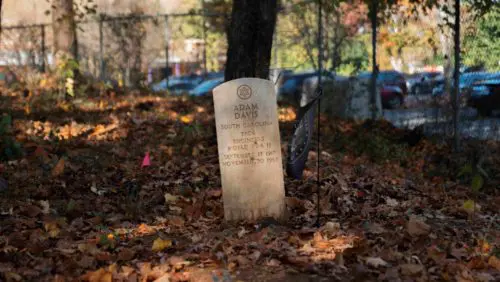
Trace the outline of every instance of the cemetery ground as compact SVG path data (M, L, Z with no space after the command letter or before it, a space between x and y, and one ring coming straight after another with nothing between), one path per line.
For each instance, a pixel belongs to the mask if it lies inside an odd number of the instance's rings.
M268 218L256 222L224 223L223 208L212 101L182 97L159 97L134 94L99 98L76 99L70 102L44 100L4 93L0 101L0 112L9 114L12 118L11 126L4 124L0 170L0 281L389 281L498 281L500 277L499 181L500 171L499 144L493 141L465 142L463 153L454 155L447 145L413 132L397 129L382 121L364 123L327 118L322 119L320 207L322 215L320 225L316 227L316 155L313 147L303 181L286 178L288 220L282 224ZM282 106L279 113L282 148L284 159L295 116L292 109ZM479 178L474 155L479 150L486 151L486 158L480 166L488 175Z

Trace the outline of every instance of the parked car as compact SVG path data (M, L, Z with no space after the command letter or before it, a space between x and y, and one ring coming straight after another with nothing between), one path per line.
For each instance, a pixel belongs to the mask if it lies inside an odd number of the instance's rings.
M220 78L210 79L212 80L207 80L203 82L190 91L189 90L189 95L192 96L204 96L211 95L213 89L224 82L224 78L222 77L218 77Z
M385 109L396 109L401 107L404 103L404 99L405 95L404 96L403 92L399 86L395 86L385 85L380 87L380 91L382 106Z
M492 114L493 110L496 110L500 109L500 74L496 73L485 79L474 82L471 88L470 95L468 102L468 105L474 108L476 108L481 115L488 116Z
M438 72L426 72L415 75L413 78L407 79L407 84L408 92L414 95L418 95L431 94L433 88L435 84L442 74Z
M408 89L406 83L406 81L403 74L397 71L381 71L378 73L377 80L377 84L380 86L395 86L399 87L402 91L403 95L407 95L408 93ZM363 79L371 79L372 73L370 72L362 72L358 77L358 78Z
M294 104L300 104L301 96L303 89L304 82L309 79L318 76L318 71L314 71L298 73L293 73L288 71L281 74L282 78L280 78L281 84L278 89L278 101L286 101L290 102ZM325 81L330 80L337 79L337 76L330 72L325 71L323 74L323 78Z
M461 94L465 94L475 82L486 78L491 75L491 73L481 72L473 72L469 73L464 73L460 75L459 82L459 93ZM440 96L444 94L444 76L443 78L436 82L436 84L432 91L432 95L435 96ZM453 78L450 83L450 86L453 87L453 82L454 84Z
M377 84L380 88L381 100L383 108L388 109L395 109L401 107L404 103L405 96L407 95L407 90L406 81L403 75L396 71L380 71L377 77ZM362 72L358 77L359 79L368 81L371 79L372 73L370 72Z

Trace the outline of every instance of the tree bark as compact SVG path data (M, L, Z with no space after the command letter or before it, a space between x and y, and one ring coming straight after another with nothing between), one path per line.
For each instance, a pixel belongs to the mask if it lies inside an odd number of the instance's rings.
M277 0L234 0L233 4L231 20L231 25L229 26L227 59L225 73L225 81L231 80L243 77L254 77L268 79L269 73L273 35L275 29L277 13Z
M454 80L453 89L453 111L454 141L454 147L455 151L460 151L460 137L459 122L460 100L460 89L459 85L460 71L460 0L455 0L454 4L455 10L454 35L454 71L453 76Z
M65 56L73 58L77 58L77 49L76 26L73 7L73 0L52 0L52 17L54 36L54 52L57 58L61 56Z

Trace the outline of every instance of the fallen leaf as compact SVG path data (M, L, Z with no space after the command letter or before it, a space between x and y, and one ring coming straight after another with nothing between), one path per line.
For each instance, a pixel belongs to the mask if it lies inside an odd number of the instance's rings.
M418 264L403 264L400 266L401 272L402 274L408 276L413 276L419 274L424 271L424 267L422 265Z
M490 258L488 260L488 264L492 267L496 269L498 271L500 271L500 259L495 256L490 256Z
M272 260L267 261L266 265L269 266L273 267L277 267L281 265L281 262L279 260L275 259L270 259Z
M456 248L452 247L450 253L452 256L459 260L460 260L464 257L467 257L467 250L463 248Z
M80 278L84 281L93 282L112 282L112 273L111 273L106 270L102 268L99 269L99 270L91 272L89 272L82 277Z
M165 202L168 203L172 203L177 201L178 197L168 193L166 193L164 194Z
M18 274L14 272L7 272L4 274L7 281L21 281L23 280L22 276L21 276Z
M117 258L119 260L123 261L127 261L132 260L135 256L136 252L129 248L124 248L118 253Z
M338 232L340 229L340 224L337 222L327 222L322 229L328 233L332 234Z
M21 214L26 215L32 218L36 217L42 213L42 210L38 207L34 205L26 205L22 210Z
M388 197L384 200L386 200L386 204L391 207L397 207L399 204L400 203L396 200L389 197Z
M239 266L245 266L249 264L250 264L250 260L241 255L240 255L236 257L236 261L237 261Z
M50 212L50 205L48 200L40 200L39 203L41 207L42 205L42 213L45 214L49 214Z
M159 237L153 241L152 251L157 252L163 251L163 250L172 246L172 241L168 239L162 239Z
M205 193L210 197L213 198L217 198L221 197L222 193L222 190L221 189L218 189L214 190L209 190Z
M381 266L387 266L387 262L382 259L378 257L370 257L366 259L366 264L375 268L377 268Z
M431 227L421 220L419 219L415 216L411 216L409 221L408 222L407 226L407 230L410 235L414 237L416 237L429 234L431 229Z
M237 236L238 234L238 238L242 238L244 235L248 233L247 229L246 231L244 227L241 227L241 229L238 233Z
M51 177L56 177L60 175L64 172L65 164L65 162L63 158L60 158L59 160L52 170L51 175L53 176Z
M108 252L99 252L95 254L95 256L96 260L100 261L104 261L104 262L112 260L112 257L110 253Z

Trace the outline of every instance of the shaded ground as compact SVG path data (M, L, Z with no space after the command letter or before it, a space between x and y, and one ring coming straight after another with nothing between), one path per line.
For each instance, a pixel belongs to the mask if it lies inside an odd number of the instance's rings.
M210 100L128 96L102 102L98 100L66 104L39 105L24 109L25 101L16 97L2 97L0 109L14 113L13 133L24 148L24 157L0 164L0 203L0 280L13 281L423 281L431 280L466 281L494 281L500 279L499 218L500 198L497 193L499 175L498 143L488 144L489 158L484 162L490 178L477 196L472 195L467 179L460 183L452 181L462 164L449 158L450 150L446 145L435 144L414 133L398 130L384 122L360 124L337 120L323 120L321 203L322 216L319 228L315 226L316 216L315 152L311 152L304 181L286 180L289 220L283 225L268 219L256 223L224 224L213 114ZM283 154L292 128L293 110L280 109ZM140 167L147 152L151 155L151 166Z

